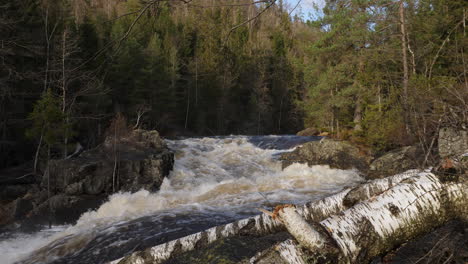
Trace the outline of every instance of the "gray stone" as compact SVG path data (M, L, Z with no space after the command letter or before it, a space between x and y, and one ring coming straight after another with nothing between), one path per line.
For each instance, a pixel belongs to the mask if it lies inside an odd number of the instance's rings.
M4 202L16 200L13 207L0 206L0 215L5 215L5 221L1 220L0 224L9 222L13 219L23 218L31 213L49 215L49 204L54 215L66 215L71 210L75 210L77 205L81 206L80 212L87 210L85 206L97 204L93 201L100 201L107 195L115 191L136 191L143 189L154 191L158 190L164 179L172 170L174 161L174 154L169 149L156 131L135 130L128 136L120 140L116 148L113 144L114 140L107 138L103 144L95 148L81 153L77 156L60 160L50 160L49 165L49 170L45 172L39 184L12 184L4 185L0 184L0 201ZM114 187L113 182L114 166L117 170Z
M174 160L174 154L167 147L159 136L157 131L136 130L129 136L121 140L117 148L117 153L115 150L112 139L108 138L104 144L92 150L83 152L80 156L75 158L62 160L52 160L50 163L50 182L52 190L56 193L64 193L72 195L78 195L82 194L97 195L104 193L109 193L115 190L132 191L136 191L143 188L152 191L158 190L163 180L169 173L173 166ZM47 177L43 177L42 186L46 186L49 183ZM113 189L113 183L114 167L116 167L115 184Z
M329 139L321 139L323 140L309 142L302 145L292 152L283 154L280 158L282 161L283 168L295 163L306 163L310 166L315 165L330 165L330 167L341 169L350 169L355 168L363 172L367 171L369 162L371 157L363 153L360 149L348 142Z
M408 146L391 151L376 159L371 163L369 170L369 178L380 178L397 174L406 171L410 169L414 169L419 168L422 164L424 160L424 155L423 151L419 148L415 146Z
M300 136L316 136L320 134L320 133L317 129L313 128L307 128L305 129L300 131L295 135Z
M468 152L468 131L464 130L459 130L452 128L443 128L439 130L438 146L439 154L441 158L457 158L462 155Z
M17 219L21 218L27 215L33 208L33 204L31 200L27 199L20 198L16 200L14 204L14 218Z
M73 195L82 194L83 192L83 182L79 182L72 184L68 185L65 189L65 193L68 195Z

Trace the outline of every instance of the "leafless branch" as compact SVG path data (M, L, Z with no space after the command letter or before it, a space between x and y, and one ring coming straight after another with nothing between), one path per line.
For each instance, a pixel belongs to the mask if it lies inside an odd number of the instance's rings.
M452 28L443 42L439 48L430 65L429 70L428 77L431 78L432 74L432 70L434 65L440 55L440 53L445 45L449 40L451 35L458 27L464 23L464 19L459 22Z
M294 11L300 4L302 1L303 0L299 0L292 10L290 11L288 15L290 16Z
M253 17L238 24L230 29L228 33L225 41L226 44L228 40L233 31L234 31L238 28L247 24L252 21L256 20L259 17L271 7L276 3L276 0L271 0L271 2L262 10L256 15Z

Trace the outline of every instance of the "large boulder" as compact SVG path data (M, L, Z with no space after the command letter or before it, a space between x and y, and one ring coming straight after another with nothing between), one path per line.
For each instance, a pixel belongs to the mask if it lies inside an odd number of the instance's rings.
M169 150L157 131L134 130L126 137L117 140L108 137L103 144L93 149L83 152L79 155L65 159L49 161L49 166L39 182L32 185L30 177L7 179L0 183L0 207L0 216L4 215L6 220L0 222L0 224L9 222L27 217L46 216L50 219L61 219L72 220L70 214L77 217L82 213L97 206L109 193L120 191L137 191L141 189L152 191L158 190L164 179L172 170L174 161L174 153Z
M363 172L367 171L371 157L366 154L357 147L348 142L322 138L322 140L309 142L302 145L297 148L292 152L282 154L280 158L282 161L283 168L284 168L294 163L306 163L310 166L315 165L329 165L333 168L344 169L357 169Z
M381 178L401 173L408 170L413 169L419 168L422 164L424 160L424 154L422 150L418 147L414 146L407 146L391 151L376 159L370 164L369 173L369 178Z
M434 173L435 173L448 179L456 178L460 175L462 175L462 179L468 180L468 131L463 129L447 128L445 128L439 130L438 147L439 155L441 158L441 164L434 169Z
M174 154L167 147L159 136L158 131L152 131L136 130L129 136L119 141L118 145L114 146L112 139L107 139L103 145L92 150L83 152L80 156L71 159L55 160L50 161L50 180L48 176L43 177L42 184L45 188L49 183L54 193L64 193L70 195L96 195L119 190L126 191L136 191L140 189L146 189L152 191L158 190L163 180L169 173L173 166L174 158Z
M439 154L441 158L457 158L462 155L468 153L468 131L459 129L451 128L443 128L439 130L438 146Z
M296 135L299 136L316 136L320 134L320 133L317 129L313 128L309 128L311 127L307 128L298 132Z
M16 202L12 203L14 204L14 209L13 207L14 213L14 218L18 219L23 217L33 210L33 204L31 200L29 199L20 198L14 201Z

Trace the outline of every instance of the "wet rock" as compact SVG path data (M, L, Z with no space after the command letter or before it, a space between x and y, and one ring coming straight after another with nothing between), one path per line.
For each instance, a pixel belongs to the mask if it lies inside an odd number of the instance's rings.
M363 153L360 149L348 142L329 139L321 139L323 140L309 142L302 145L292 152L283 154L280 158L282 162L283 169L284 168L294 163L306 163L310 166L315 165L329 165L333 168L344 169L351 169L355 168L361 171L367 171L369 162L371 157Z
M424 159L424 154L422 150L418 147L414 146L405 147L393 150L376 159L370 164L369 171L369 178L381 178L401 173L408 170L413 169L419 168L422 164Z
M103 195L77 195L57 194L47 199L47 197L39 204L34 204L34 209L27 216L30 221L37 222L43 222L45 220L60 224L65 223L71 223L75 221L84 213L87 211L96 209L107 198Z
M15 201L11 202L1 202L0 200L0 225L3 225L8 223L12 221L13 220L14 212Z
M70 195L74 195L83 193L83 182L79 182L72 184L68 185L65 189L65 194Z
M134 131L133 132L133 136L136 143L143 147L157 149L162 149L167 148L163 140L160 136L158 132L155 130L148 131L146 130L138 129Z
M109 138L101 145L93 149L83 152L79 155L66 159L49 161L49 169L45 170L44 174L38 184L24 184L33 180L21 178L21 185L16 180L12 186L10 178L4 180L7 184L0 184L0 201L13 200L22 198L15 201L15 206L13 210L6 209L1 211L14 215L8 219L19 219L31 215L46 215L56 220L59 214L66 216L68 211L73 210L81 213L89 209L88 205L95 205L97 201L102 201L103 197L115 191L136 191L143 189L154 191L158 190L164 179L173 168L174 154L170 151L157 131L134 130L126 137L119 140L117 145L113 145L116 141ZM37 176L33 182L39 182ZM78 205L81 209L75 210Z
M468 131L466 130L451 128L443 128L439 130L438 146L439 154L441 158L449 158L458 157L468 152Z
M320 133L317 129L313 128L307 128L305 129L300 131L295 135L300 136L316 136L320 134Z
M31 200L22 198L18 198L14 203L13 212L15 220L21 218L27 215L33 208L33 204Z
M174 159L174 155L167 147L159 136L158 132L152 131L136 130L129 137L122 140L118 145L118 149L115 148L111 139L107 139L103 145L92 150L83 152L79 157L61 160L52 160L50 163L50 180L47 176L43 178L42 186L46 186L49 182L54 193L65 193L71 195L78 195L82 194L97 195L111 192L115 190L130 191L136 191L143 188L152 191L158 190L163 180L169 173L173 166ZM114 167L115 169L115 180L114 177Z

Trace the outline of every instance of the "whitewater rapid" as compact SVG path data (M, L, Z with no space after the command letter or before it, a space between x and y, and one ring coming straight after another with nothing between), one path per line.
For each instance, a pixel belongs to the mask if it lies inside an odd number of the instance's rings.
M279 203L300 203L321 198L362 181L357 171L332 169L325 165L310 167L304 164L293 164L283 170L278 157L283 152L291 151L296 145L312 139L295 136L264 136L260 137L232 136L226 137L194 138L168 141L169 147L176 152L174 169L164 181L159 191L154 193L143 190L133 193L117 193L110 196L108 200L97 209L83 214L74 225L60 226L30 234L17 233L0 236L0 253L2 257L2 263L101 263L120 257L133 251L165 242L216 225L225 223L257 214L259 207L268 209Z

